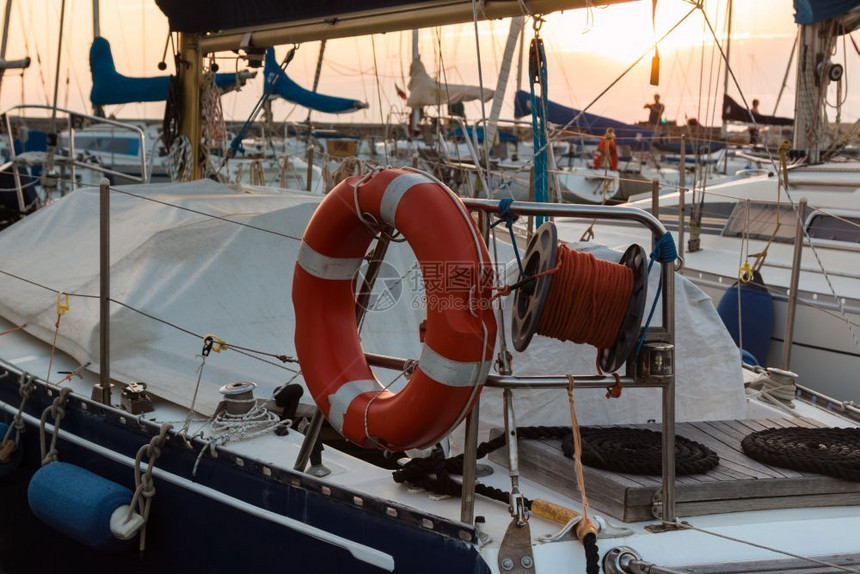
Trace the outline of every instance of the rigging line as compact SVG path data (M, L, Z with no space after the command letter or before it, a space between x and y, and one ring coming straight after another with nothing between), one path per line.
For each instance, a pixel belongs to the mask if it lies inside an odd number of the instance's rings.
M271 234L277 236L298 241L302 240L301 238L284 233L237 221L224 217L204 212L198 210L149 197L127 191L114 187L110 187L110 190L118 193L185 211L244 227Z
M480 47L480 38L478 26L478 0L472 0L473 14L473 25L475 37L476 54L477 58L479 86L482 96L480 100L481 115L483 124L487 130L486 106L483 97L484 86L482 62ZM485 136L483 143L484 153L484 159L486 170L486 175L482 175L482 177L488 197L492 196L490 188L488 187L490 175L489 170L489 145ZM483 2L481 6L483 12Z
M813 558L778 549L764 545L744 540L709 530L694 526L688 522L680 521L668 522L664 521L665 524L696 531L713 536L775 553L780 554L804 561L840 570L846 572L856 573L860 574L860 570L838 565L834 563Z
M603 90L585 107L572 119L558 130L553 133L552 137L548 138L545 148L555 142L565 130L576 124L587 111L601 98L608 92L632 70L668 36L674 32L685 20L698 9L694 6L650 47L644 52L614 80ZM534 157L525 162L518 171L523 171L530 168L534 161ZM534 155L543 150L534 150Z
M706 49L705 42L706 37L704 33L706 26L703 20L702 25L702 35L699 68L699 84L697 102L697 117L702 118L704 117L702 113L702 95L704 92L704 79L705 57L705 53ZM698 182L694 180L694 188L696 187Z
M236 350L237 353L259 361L288 371L294 373L298 372L294 369L262 358L256 355L263 355L280 359L281 355L250 349L246 347L234 346L228 341L224 341L225 345L231 350ZM116 299L110 298L109 300L114 303L141 315L155 321L177 330L183 333L202 340L204 336L189 330L173 323L150 314Z
M860 227L860 223L855 220L850 219L839 215L829 211L829 208L824 208L815 206L811 204L808 204L809 209L816 211L838 220L854 227Z
M275 358L284 362L294 362L291 357L263 351L232 344L227 341L227 345L238 353L260 361L295 373L296 371L281 364L275 363L261 358L255 355L261 355ZM170 322L152 315L116 299L109 298L110 301L137 313L199 339L203 339L203 336L181 327ZM46 290L56 294L62 293L71 297L77 297L93 299L100 299L99 295L68 293L58 290L3 270L0 270L0 274L5 275ZM286 356L287 360L283 360Z
M712 36L715 45L719 51L721 56L727 67L727 71L731 77L733 82L746 109L749 110L749 106L746 97L734 72L728 61L726 55L706 12L702 8L702 14L704 21L708 28ZM773 169L778 173L780 171L771 152L770 146L765 146L765 151ZM753 126L757 129L761 129L756 121L754 116L751 116ZM783 178L780 173L780 180ZM792 205L794 208L794 203L792 200Z
M380 117L383 122L387 124L387 122L383 113L382 95L378 69L375 40L375 35L371 35L371 41L373 60L373 65L377 91L377 97ZM385 159L385 163L389 164L389 153L387 139L386 137L383 141L383 147Z
M66 293L29 279L20 276L4 270L0 270L0 274L2 274L51 292L55 294L63 293L71 297L77 297L99 299L98 295L81 294L73 293Z
M40 79L43 92L44 100L45 105L49 105L49 98L47 84L45 77L41 54L38 43L38 35L33 32L34 28L33 21L33 10L35 2L30 2L29 5L30 9L29 14L29 32L24 34L25 38L32 35L36 52L36 58L38 65ZM23 11L22 13L22 21L23 19Z
M857 348L860 348L860 339L847 315L845 308L845 298L838 296L829 276L824 266L817 249L813 243L806 226L803 226L803 233L805 240L809 242L809 246L812 251L817 263L828 286L830 293L836 302L842 319L845 323L852 337ZM786 194L797 214L797 208L794 203L788 192L788 188L786 187Z
M709 76L709 85L707 93L707 111L705 117L709 125L714 125L716 117L716 111L722 107L722 102L718 102L719 82L713 81L719 77L722 70L723 59L716 60L717 69L714 73L715 55L715 49L712 45L711 52L711 58ZM715 10L715 23L718 24L718 20L719 12ZM731 2L727 2L727 13L731 6ZM727 18L726 29L728 39L728 16ZM703 177L707 178L707 171ZM728 54L726 60L728 62Z

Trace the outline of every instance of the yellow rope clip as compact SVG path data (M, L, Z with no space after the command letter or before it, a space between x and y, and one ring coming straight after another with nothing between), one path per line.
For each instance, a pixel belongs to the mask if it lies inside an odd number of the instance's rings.
M750 282L753 278L753 270L749 262L747 261L740 266L739 273L739 281L745 284Z
M59 316L65 315L63 314L70 309L69 297L67 293L61 292L60 291L57 295L56 309Z
M211 350L217 353L228 350L230 346L224 341L218 337L212 334L207 334L204 338L204 346L211 342Z

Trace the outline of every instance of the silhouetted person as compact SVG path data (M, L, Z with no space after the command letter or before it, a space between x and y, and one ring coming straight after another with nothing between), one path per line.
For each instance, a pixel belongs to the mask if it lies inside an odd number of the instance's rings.
M665 106L660 101L660 94L654 94L654 103L647 103L642 107L650 110L648 122L650 126L655 129L660 125Z
M759 140L759 131L755 125L748 127L750 138L750 144L754 145L758 144ZM752 99L752 105L750 111L753 121L757 122L758 121L757 117L760 113L758 108L760 103L758 99Z

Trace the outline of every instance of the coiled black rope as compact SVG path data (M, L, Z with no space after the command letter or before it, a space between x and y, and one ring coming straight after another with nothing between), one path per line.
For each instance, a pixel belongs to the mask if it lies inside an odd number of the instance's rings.
M660 475L662 471L662 433L645 429L621 427L581 427L582 447L582 463L587 466L622 473L642 475ZM677 475L702 474L716 467L719 463L719 456L706 446L676 434L675 443L675 466ZM569 434L562 439L562 449L566 457L572 457L574 451L572 438Z
M812 472L850 481L860 482L860 428L797 428L773 428L752 433L744 438L741 443L742 449L747 456L762 463L803 472Z
M641 429L610 427L580 427L583 447L582 462L587 466L631 474L660 475L662 471L662 433ZM463 470L463 454L445 460L441 450L437 449L428 457L413 459L392 474L397 483L407 482L438 494L460 496L462 492L461 484L450 478L450 474L461 475ZM680 475L704 473L720 464L718 455L704 445L676 435L676 474ZM570 427L537 426L533 427L518 427L517 436L523 439L561 439L564 456L572 457L573 445ZM508 504L509 492L476 482L475 490L477 494ZM501 433L498 437L480 444L477 450L477 459L481 458L505 445L505 435ZM526 498L526 504L529 509L532 502Z
M436 449L429 457L412 460L392 474L396 483L407 482L433 492L453 496L460 496L462 492L462 485L450 478L450 474L462 475L464 454L445 459L440 449ZM538 427L517 427L517 435L522 439L562 438L571 434L571 427ZM509 503L509 492L479 483L475 483L475 493L500 502ZM476 459L479 459L505 445L505 434L501 435L478 446ZM526 507L530 509L532 501L525 499Z

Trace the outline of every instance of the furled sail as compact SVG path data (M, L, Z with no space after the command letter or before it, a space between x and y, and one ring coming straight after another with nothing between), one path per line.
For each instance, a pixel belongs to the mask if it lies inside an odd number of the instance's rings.
M614 129L618 144L647 147L653 135L652 130L622 122L561 105L552 101L547 101L547 120L554 124L565 126L575 119L574 123L569 126L571 129L595 136L603 136L610 127ZM530 93L520 90L515 94L515 117L521 117L531 113Z
M729 121L733 121L749 123L754 122L759 125L778 126L790 126L794 124L793 118L766 115L752 112L740 105L728 95L724 95L724 99L722 115L722 119Z
M316 111L327 113L344 113L353 112L367 107L366 103L357 100L324 95L303 88L288 77L283 69L278 65L273 47L266 50L264 71L267 84L267 90L269 94L279 96L287 100Z
M407 105L411 107L432 106L436 105L457 103L476 100L489 101L493 96L493 90L474 86L447 84L441 84L429 76L421 60L415 59L410 66L410 78L408 86L410 91L407 100Z
M128 77L117 72L114 62L109 41L102 37L96 37L93 42L90 51L90 64L92 79L92 87L90 95L90 99L93 105L98 106L136 102L154 102L167 100L170 76L150 77ZM229 87L242 80L236 74L230 73L216 74L216 83L221 88Z

